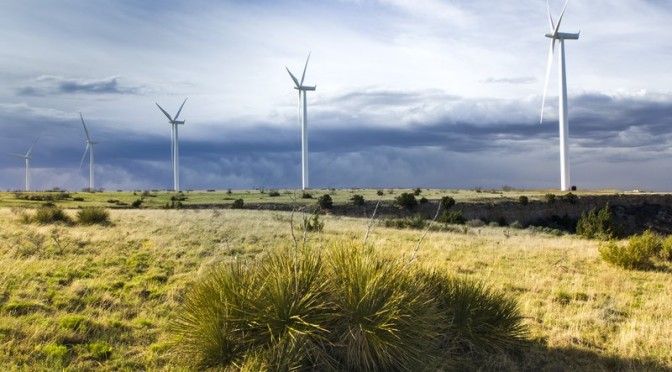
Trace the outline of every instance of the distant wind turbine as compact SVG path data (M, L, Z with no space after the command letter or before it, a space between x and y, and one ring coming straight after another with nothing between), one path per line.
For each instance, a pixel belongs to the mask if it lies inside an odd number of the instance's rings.
M316 86L303 86L307 67L310 57L310 53L309 53L303 72L302 77L300 81L292 74L290 70L286 67L288 73L295 84L295 89L298 90L298 104L299 120L301 124L302 150L302 190L309 188L308 167L308 147L307 118L307 108L306 91L316 91Z
M32 157L30 155L32 151L35 144L39 138L33 142L33 143L25 155L20 154L16 153L12 153L13 156L16 156L24 159L25 161L25 191L30 191L31 187L30 161Z
M89 191L93 193L95 189L94 178L94 145L99 143L93 141L90 136L82 115L80 111L80 118L83 125L86 137L86 147L82 159L80 163L80 169L82 168L84 160L86 156L87 152L89 152Z
M543 94L540 123L543 123L543 117L545 101L555 50L556 41L559 41L560 50L559 55L559 125L560 151L561 185L561 190L566 191L570 190L571 184L570 180L569 159L569 146L568 139L569 135L567 97L567 88L565 62L565 57L564 40L578 40L580 33L563 33L559 32L561 22L569 0L565 4L556 25L554 22L550 9L550 5L547 0L548 15L550 24L551 33L547 33L545 36L551 39L548 56L546 77Z
M179 180L179 150L178 129L178 125L182 125L186 122L177 120L185 103L187 99L186 97L174 118L169 114L157 103L156 104L158 107L168 119L172 127L171 138L171 154L173 170L174 180L174 191L180 191Z

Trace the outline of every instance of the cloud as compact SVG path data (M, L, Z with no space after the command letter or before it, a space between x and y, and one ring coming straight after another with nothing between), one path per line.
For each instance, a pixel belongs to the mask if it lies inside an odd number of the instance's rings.
M536 83L538 80L534 77L526 77L504 78L492 78L492 77L484 80L483 82L488 83L494 83L517 84L529 84Z
M120 85L118 76L114 76L98 79L68 78L58 76L44 75L34 79L31 85L25 85L17 90L18 96L39 96L65 94L140 94L141 87L125 87Z

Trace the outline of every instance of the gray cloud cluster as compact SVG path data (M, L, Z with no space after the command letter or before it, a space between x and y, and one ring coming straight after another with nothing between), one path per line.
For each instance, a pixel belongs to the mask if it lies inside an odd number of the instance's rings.
M120 85L118 76L114 76L101 79L87 79L67 78L59 76L52 76L46 75L35 78L29 85L21 86L17 91L18 96L40 96L66 94L136 94L140 93L140 87L124 87Z

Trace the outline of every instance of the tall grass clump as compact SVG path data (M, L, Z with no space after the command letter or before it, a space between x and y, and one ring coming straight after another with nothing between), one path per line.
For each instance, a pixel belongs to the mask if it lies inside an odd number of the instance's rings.
M334 243L325 248L273 249L262 257L244 264L239 260L213 269L189 288L185 299L172 324L176 351L195 368L219 368L241 370L335 370L370 371L425 370L434 366L450 364L473 351L509 350L522 336L522 327L515 302L487 289L482 284L456 280L444 275L435 274L404 262L375 254L372 249L353 244Z
M65 213L63 209L57 206L51 204L49 205L40 206L36 211L34 215L30 218L30 222L34 222L40 224L44 224L63 223L68 224L72 222L71 217Z
M93 225L95 224L106 225L111 223L110 219L110 215L108 211L104 208L100 207L86 207L77 211L76 215L77 223L85 225Z

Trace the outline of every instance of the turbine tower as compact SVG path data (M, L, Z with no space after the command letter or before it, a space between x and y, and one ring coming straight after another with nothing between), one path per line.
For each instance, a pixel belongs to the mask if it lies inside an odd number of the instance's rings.
M306 91L316 91L316 86L307 86L303 85L307 67L310 57L310 53L309 53L303 72L302 77L300 81L292 74L290 70L286 67L288 73L295 84L295 88L298 92L298 105L299 119L301 126L302 152L302 190L305 190L309 188L308 168L308 144L307 121L307 108Z
M550 5L547 0L548 14L551 32L544 35L551 39L548 56L546 76L543 94L542 102L540 123L543 123L543 114L547 89L555 51L556 41L559 41L559 53L558 57L559 69L559 129L560 151L561 187L561 191L567 191L571 188L569 164L569 145L568 141L569 133L568 117L567 96L567 87L565 61L565 55L564 40L578 40L580 33L565 33L559 32L560 25L569 0L565 4L556 25L550 11Z
M173 187L176 192L180 190L179 181L179 152L178 129L178 125L186 124L184 120L180 121L177 120L185 103L187 99L186 97L174 118L172 117L157 103L156 104L158 107L168 119L172 127L171 138L171 154L174 179Z
M30 191L31 187L30 161L31 157L30 155L32 151L35 144L39 138L34 141L34 142L29 149L25 155L14 153L12 155L22 158L25 160L25 191Z
M86 137L86 147L82 159L80 163L80 170L82 166L87 153L89 151L89 192L94 192L95 188L94 179L94 145L99 143L93 141L90 136L82 115L80 111L80 118L83 125Z

